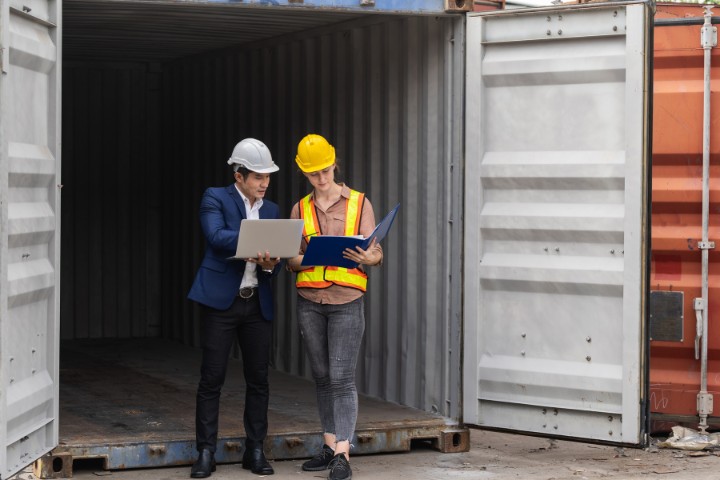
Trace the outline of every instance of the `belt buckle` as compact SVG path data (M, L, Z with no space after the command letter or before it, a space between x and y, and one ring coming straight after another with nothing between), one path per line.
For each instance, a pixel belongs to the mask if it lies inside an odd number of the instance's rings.
M250 287L244 287L239 290L239 296L244 299L248 299L252 297L254 294L254 288Z

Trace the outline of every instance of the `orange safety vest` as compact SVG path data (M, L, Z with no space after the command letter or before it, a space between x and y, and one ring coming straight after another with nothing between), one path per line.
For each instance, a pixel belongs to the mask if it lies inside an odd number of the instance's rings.
M334 284L366 291L367 281L367 275L358 268L350 269L332 266L314 266L298 272L296 278L296 288L326 288ZM363 193L352 190L346 204L345 236L358 235L361 212L365 197ZM303 235L310 241L312 236L321 234L319 223L317 219L313 196L309 194L301 200L299 206L300 216L304 221Z

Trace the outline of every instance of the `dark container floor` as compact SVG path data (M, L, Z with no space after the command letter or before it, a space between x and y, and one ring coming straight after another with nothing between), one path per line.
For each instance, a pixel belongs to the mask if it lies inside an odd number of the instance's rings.
M52 453L68 455L72 458L102 458L107 469L139 468L193 463L195 455L194 422L195 392L199 376L200 350L166 340L150 339L88 340L64 342L61 349L60 370L60 444ZM441 451L462 451L468 448L469 438L465 429L440 416L361 395L360 409L353 452L360 454L410 450L411 440L428 439ZM316 409L314 384L309 380L271 370L270 387L269 434L265 447L268 457L276 459L301 458L313 455L323 443ZM217 457L219 462L238 462L244 447L243 408L245 395L241 361L231 360L221 399L220 426Z

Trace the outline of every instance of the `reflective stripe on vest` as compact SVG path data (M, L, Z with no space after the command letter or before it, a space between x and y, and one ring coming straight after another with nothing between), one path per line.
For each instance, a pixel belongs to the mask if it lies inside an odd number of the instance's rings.
M316 266L298 272L296 278L296 288L326 288L334 284L366 291L367 281L367 275L357 268L353 269L331 266ZM352 190L346 203L345 236L358 235L361 212L365 194ZM303 233L310 242L314 235L322 235L316 213L313 197L310 193L300 201L299 209L301 217L304 221Z

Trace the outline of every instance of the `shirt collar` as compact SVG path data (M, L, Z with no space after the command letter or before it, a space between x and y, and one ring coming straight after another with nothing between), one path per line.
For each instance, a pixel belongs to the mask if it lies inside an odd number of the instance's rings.
M234 184L235 187L237 191L243 200L246 206L250 206L251 205L249 200L239 188L237 184ZM262 206L263 202L263 199L256 199L254 204L253 204L251 208L254 209L258 209Z
M351 190L347 185L343 183L338 183L340 184L342 188L341 192L341 196L347 199L349 199L351 195Z

